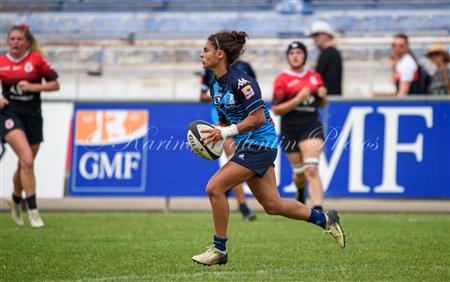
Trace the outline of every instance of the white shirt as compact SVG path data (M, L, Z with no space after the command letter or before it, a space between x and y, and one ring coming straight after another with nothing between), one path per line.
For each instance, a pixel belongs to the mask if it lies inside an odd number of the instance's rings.
M396 78L400 81L407 82L411 82L414 80L414 76L418 68L417 64L413 58L410 54L405 54L401 59L397 61L395 66Z

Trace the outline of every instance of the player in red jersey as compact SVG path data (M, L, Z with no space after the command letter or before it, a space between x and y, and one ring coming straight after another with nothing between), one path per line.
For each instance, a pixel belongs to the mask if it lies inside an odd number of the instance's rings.
M327 91L324 86L323 81L319 73L306 69L305 64L307 57L307 50L305 45L300 42L293 42L288 47L286 54L290 69L282 71L276 78L274 85L273 102L272 111L277 115L281 115L281 133L282 137L281 144L287 155L293 169L293 178L298 190L297 199L302 202L305 202L304 195L305 177L309 184L309 194L314 208L321 211L323 202L323 190L321 181L318 172L318 163L324 140L324 135L321 121L317 109L320 106L324 106L326 102Z
M59 90L58 75L44 58L42 51L27 25L13 26L9 31L7 39L8 53L0 57L0 78L2 85L2 94L0 98L0 140L9 144L19 159L18 166L13 178L14 189L11 200L6 200L10 207L13 220L17 225L23 225L23 220L21 212L21 206L22 192L25 191L29 218L31 226L37 228L45 226L38 212L36 201L36 182L34 172L34 160L39 149L40 144L43 140L43 121L41 113L41 100L40 91L54 91Z

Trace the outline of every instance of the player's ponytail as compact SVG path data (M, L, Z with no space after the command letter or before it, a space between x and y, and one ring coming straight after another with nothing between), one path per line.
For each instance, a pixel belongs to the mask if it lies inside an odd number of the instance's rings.
M38 53L44 57L47 58L47 54L45 52L41 47L30 30L28 25L26 24L23 24L19 25L15 25L10 29L8 33L8 38L12 31L17 30L22 32L25 34L25 38L30 42L29 51L34 51Z
M233 31L226 30L213 34L208 37L208 41L210 41L212 45L216 47L216 49L222 50L226 53L227 64L233 64L239 57L239 56L245 52L244 46L248 37L247 33L242 31Z

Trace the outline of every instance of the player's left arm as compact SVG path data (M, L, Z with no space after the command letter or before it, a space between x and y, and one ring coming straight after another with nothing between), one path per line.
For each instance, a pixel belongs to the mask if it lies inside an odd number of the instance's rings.
M233 87L233 92L236 93L236 98L247 113L247 115L243 120L236 124L232 124L228 126L218 126L213 130L210 133L206 138L208 143L212 141L215 142L226 139L233 136L256 129L266 123L266 118L264 112L264 107L265 103L262 99L260 88L256 81L250 80L245 84L240 86L238 82Z
M243 120L240 123L227 126L222 126L220 121L217 127L211 130L207 130L203 131L210 134L205 138L207 144L211 142L215 143L220 140L225 140L230 137L253 130L265 124L266 122L266 118L264 112L264 107L258 108L250 114Z
M39 57L37 64L37 69L41 74L45 81L42 83L32 83L28 81L24 80L19 81L18 86L23 90L29 92L56 91L60 89L60 86L58 80L58 74L44 58Z
M38 92L47 91L45 92L56 91L60 89L60 87L59 83L57 80L45 82L43 83L32 83L25 80L20 80L22 81L19 81L18 85L23 91L30 92Z
M247 132L255 129L265 124L266 122L266 117L264 113L264 108L260 107L247 116L245 119L236 125L238 132L241 133Z

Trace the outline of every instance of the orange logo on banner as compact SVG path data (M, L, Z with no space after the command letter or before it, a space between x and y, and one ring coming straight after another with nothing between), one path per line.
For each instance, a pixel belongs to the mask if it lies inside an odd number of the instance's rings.
M75 140L76 144L87 144L91 145L110 144L120 143L135 139L146 135L148 122L148 112L144 110L79 110L76 114L76 119Z

